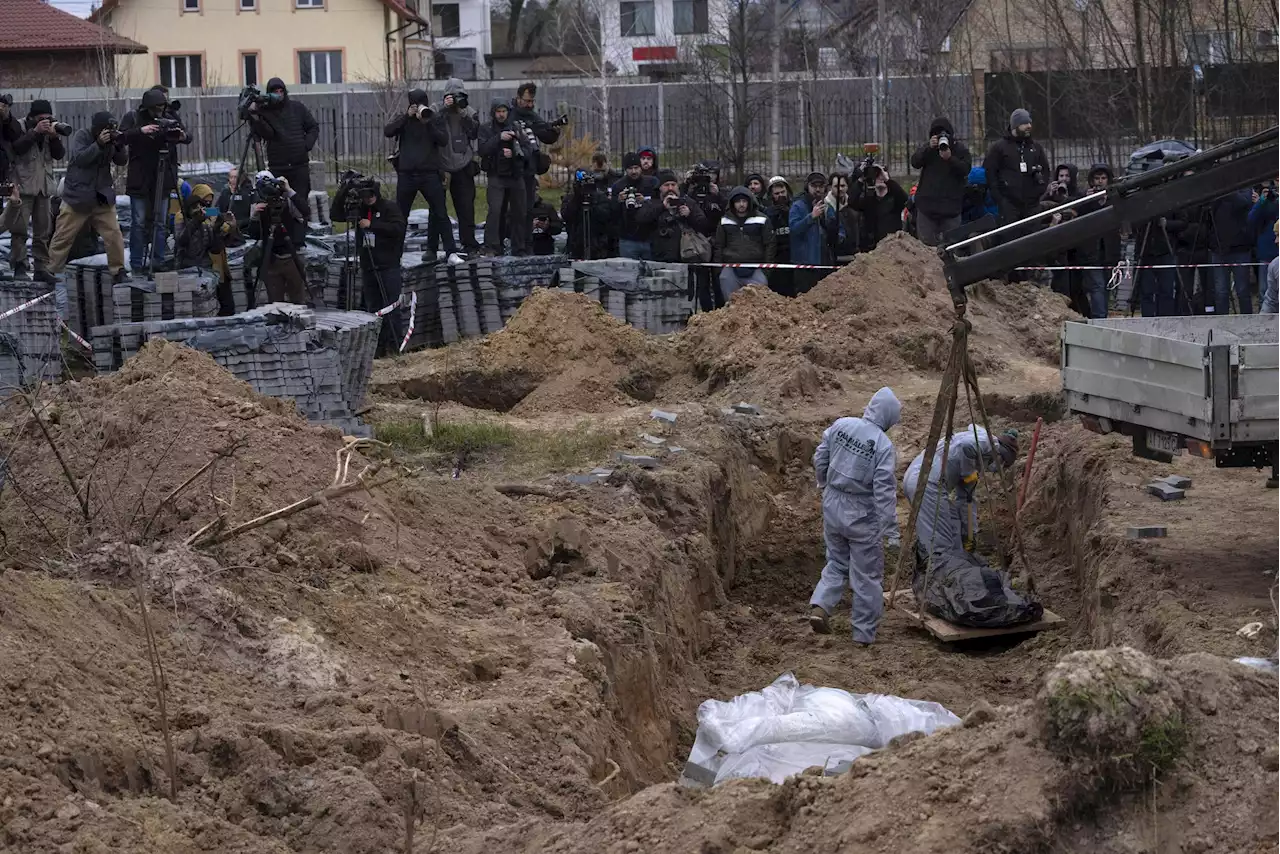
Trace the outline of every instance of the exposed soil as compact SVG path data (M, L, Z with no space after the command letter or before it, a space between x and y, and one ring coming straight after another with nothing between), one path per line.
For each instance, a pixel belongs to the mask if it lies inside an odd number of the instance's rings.
M750 287L678 336L644 337L581 297L547 290L533 296L501 334L377 366L374 420L482 419L547 433L584 423L617 440L590 461L616 469L601 485L575 486L526 453L517 472L502 454L477 454L454 479L431 451L369 448L352 456L351 473L375 466L387 485L347 495L206 549L183 543L221 515L230 527L332 484L343 438L252 392L200 354L155 342L117 375L62 385L42 395L37 416L11 402L2 419L8 457L0 514L0 849L27 852L405 852L408 814L416 852L862 852L1261 852L1277 845L1277 679L1228 660L1275 653L1276 498L1259 474L1181 458L1168 467L1136 459L1118 439L1092 436L1063 418L1055 356L1063 300L1030 286L980 288L971 298L972 346L992 418L1027 434L1045 419L1022 524L1038 590L1066 627L1002 643L941 646L898 611L887 613L874 647L853 647L844 610L831 637L810 634L803 607L822 563L821 511L810 461L820 430L889 384L903 401L904 419L893 433L903 469L924 443L952 317L935 258L912 240L894 239L796 301ZM801 776L781 786L746 780L699 792L674 784L693 738L698 703L761 688L788 669L810 683L938 701L967 719L959 729L893 745L836 778ZM142 590L163 669L178 786L174 802L138 590ZM1185 502L1162 504L1140 487L1171 470L1194 478ZM611 461L615 450L661 457L652 472ZM1125 540L1128 525L1167 525L1165 540ZM760 405L760 417L721 412L739 399ZM678 413L675 425L648 418L654 405ZM1252 640L1236 630L1254 620L1264 625ZM187 483L220 449L228 455Z

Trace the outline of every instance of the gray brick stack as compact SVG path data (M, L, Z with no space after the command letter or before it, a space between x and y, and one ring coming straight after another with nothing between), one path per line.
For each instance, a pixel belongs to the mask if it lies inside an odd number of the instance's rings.
M73 264L62 274L68 300L68 325L86 339L94 327L119 322L138 322L216 316L218 311L215 281L212 272L192 269L169 273L156 273L154 281L135 277L130 283L116 286L105 266Z
M28 387L39 381L50 381L60 377L62 370L61 335L54 298L50 296L34 305L0 321L0 385L11 387ZM0 314L43 294L50 290L41 284L0 281Z
M93 329L94 359L100 372L117 369L152 337L160 337L206 351L226 369L264 395L293 400L309 420L335 424L348 432L362 434L369 432L354 415L364 400L377 343L381 320L371 314L320 309L277 303L229 317L117 324Z
M673 333L684 327L694 308L689 296L689 274L687 265L637 261L628 259L609 259L594 261L577 261L559 271L559 286L562 290L582 293L598 301L613 316L637 328L657 334Z

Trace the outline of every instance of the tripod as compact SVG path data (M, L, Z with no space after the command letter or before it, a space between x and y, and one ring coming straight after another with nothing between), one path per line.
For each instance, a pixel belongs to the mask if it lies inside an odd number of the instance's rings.
M165 203L172 199L181 200L181 194L176 167L172 175L172 185L166 186L172 152L170 145L167 141L164 148L159 151L153 195L149 205L145 223L146 242L144 248L148 278L154 278L155 256L154 247L156 242L157 216L162 216L163 226L167 236L167 210L161 214L161 207L168 207Z
M251 282L247 277L245 283L250 302L255 300L257 285L267 274L267 265L271 263L274 251L276 238L276 230L280 223L278 219L287 200L280 199L267 202L260 218L260 244L262 255L256 267ZM303 297L309 296L307 291L305 270L299 257L300 247L292 247L292 261L302 282Z

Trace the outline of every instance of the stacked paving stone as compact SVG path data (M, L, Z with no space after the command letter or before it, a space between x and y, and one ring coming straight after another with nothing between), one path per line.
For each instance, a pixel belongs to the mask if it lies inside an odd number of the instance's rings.
M690 299L688 266L681 264L669 264L621 259L608 259L595 261L579 261L559 271L560 289L582 293L598 301L613 316L637 328L657 334L673 333L684 327L694 307Z
M218 312L215 276L209 271L192 269L166 273L156 273L153 280L136 277L126 284L113 285L111 275L105 266L79 264L68 267L63 276L68 302L68 325L83 337L88 337L94 327L122 321L137 322L215 316Z
M0 321L0 385L17 388L28 387L40 381L49 381L58 378L62 372L61 335L54 299L50 297ZM0 284L0 314L41 295L49 293L49 289L41 284L2 280Z
M94 360L100 372L118 369L152 337L160 337L208 352L225 369L264 395L292 400L309 420L334 424L349 433L368 435L368 429L354 416L365 396L378 339L380 319L373 315L276 303L229 317L116 324L93 329Z

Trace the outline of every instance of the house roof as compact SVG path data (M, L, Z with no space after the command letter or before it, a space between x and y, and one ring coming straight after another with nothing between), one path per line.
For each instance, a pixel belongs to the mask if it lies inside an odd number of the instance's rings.
M429 22L408 6L405 0L378 0L381 4L387 7L401 19L419 24L423 26L429 26ZM89 20L96 21L104 14L109 12L120 5L121 0L103 0L102 5L90 13ZM30 0L23 0L24 3Z
M33 51L77 51L102 49L117 53L147 53L147 47L131 40L117 35L104 27L61 10L42 0L4 0L5 24L0 30L0 52Z

